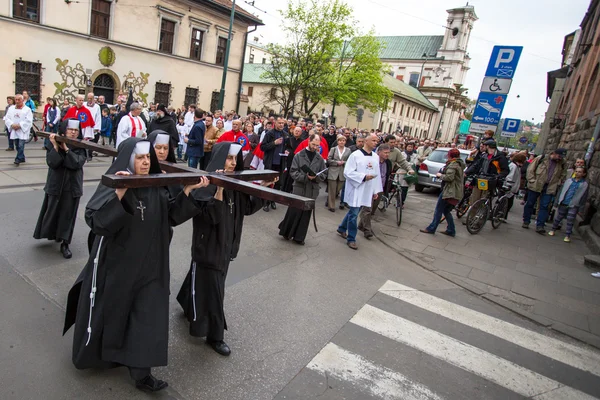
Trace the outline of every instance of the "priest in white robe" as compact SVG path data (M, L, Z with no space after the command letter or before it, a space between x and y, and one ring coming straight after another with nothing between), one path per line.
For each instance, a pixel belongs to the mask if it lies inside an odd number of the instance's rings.
M122 117L119 123L116 134L116 147L118 148L121 142L130 137L136 137L145 138L147 137L146 126L140 115L142 111L142 107L140 103L135 102L131 104L129 114Z
M346 180L344 201L348 204L350 208L337 230L338 234L347 240L347 246L354 250L357 250L356 237L358 229L357 219L361 207L371 207L373 199L377 198L378 193L383 192L382 182L379 178L380 173L379 162L379 157L374 151L379 141L375 134L372 134L365 139L365 143L363 149L353 152L347 161L344 173Z
M94 122L93 133L94 137L93 141L96 142L98 141L98 136L101 130L101 124L102 120L101 109L100 105L96 103L94 95L92 92L87 94L87 101L84 105L90 112L93 118Z
M10 106L3 119L9 131L9 138L14 140L15 146L17 150L17 154L14 163L16 166L25 161L24 148L25 144L28 139L33 122L33 117L32 110L28 107L24 105L24 97L20 94L15 95L15 105Z

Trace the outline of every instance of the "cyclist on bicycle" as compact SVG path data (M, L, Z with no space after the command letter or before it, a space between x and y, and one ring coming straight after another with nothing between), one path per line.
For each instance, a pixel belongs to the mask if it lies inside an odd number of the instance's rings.
M486 153L482 153L481 157L468 168L465 173L467 175L484 175L494 177L502 181L509 173L509 166L508 161L504 153L498 151L496 142L491 138L483 143L486 149ZM473 204L482 197L482 191L478 188L474 186L470 201Z

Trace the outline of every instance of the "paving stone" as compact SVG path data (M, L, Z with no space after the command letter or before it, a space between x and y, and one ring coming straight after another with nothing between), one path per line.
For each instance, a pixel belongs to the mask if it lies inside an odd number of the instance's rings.
M587 316L573 311L558 305L539 301L533 308L533 313L536 314L541 315L548 318L585 331L589 331L589 326Z
M437 234L433 235L429 234L420 233L413 239L418 242L426 244L433 247L440 249L444 249L448 243L450 238L446 236L441 234Z
M581 291L581 300L587 303L598 306L600 307L600 293L589 291L585 289L580 289Z
M444 248L448 251L458 254L475 258L478 258L481 254L481 252L476 248L465 246L458 246L454 243L450 243Z
M567 296L561 295L557 295L557 301L559 305L572 310L588 316L588 318L597 317L595 318L600 318L600 308L595 305L589 304L584 301L575 299Z
M443 259L451 261L455 261L458 256L458 254L450 252L442 248L443 249L435 248L437 247L428 246L423 252L424 254L435 257L437 259Z
M454 263L454 262L443 259L437 259L432 263L433 267L443 271L449 272L455 275L458 275L463 277L467 277L472 269L471 267L465 266L461 264Z
M600 336L587 331L582 330L560 322L554 322L551 326L552 329L577 339L583 342L591 345L599 349L600 349Z
M547 327L551 326L555 322L550 319L530 312L524 309L518 305L501 297L488 294L483 294L482 297L488 300L498 304L514 312L534 321L543 326Z
M599 335L600 337L600 317L596 316L588 316L588 320L590 328L591 333L595 335Z
M464 288L469 291L477 295L481 295L487 293L488 289L488 286L479 282L466 278L444 271L440 270L435 273L445 278L459 286Z
M465 265L485 271L491 273L495 270L496 266L492 264L486 262L479 259L474 258L462 255L460 255L456 258L456 262Z
M600 293L600 283L598 279L591 277L588 273L589 278L582 279L573 277L563 273L559 273L558 282L566 284L583 289L585 289L593 292Z
M395 240L394 242L397 246L401 248L418 252L423 252L428 246L428 245L420 243L414 241L409 239L405 239L401 238L402 239Z
M490 243L489 239L485 240L485 239L482 241L475 241L471 240L469 244L467 244L467 246L474 248L478 250L483 254L493 255L496 256L500 254L500 250L501 250L499 246L491 244Z
M491 273L486 272L475 268L473 268L469 274L467 278L493 286L506 290L510 290L512 284L511 280L505 277Z
M497 266L513 266L517 264L514 260L510 260L500 256L483 252L479 258L483 261L493 264Z
M548 303L553 304L558 302L558 295L541 289L535 284L514 281L510 291L530 298L542 301Z
M541 279L536 282L537 287L538 286L543 290L549 291L550 293L554 293L566 296L577 299L582 299L582 289L563 282L555 282L543 279Z
M553 281L558 281L558 272L545 268L522 263L518 263L516 266L516 270L524 273L542 278Z

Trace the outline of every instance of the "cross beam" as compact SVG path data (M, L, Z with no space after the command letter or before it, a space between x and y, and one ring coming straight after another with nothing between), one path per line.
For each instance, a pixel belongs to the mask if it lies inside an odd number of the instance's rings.
M162 174L138 175L129 176L103 175L101 180L104 185L113 188L133 188L197 184L199 176L207 176L212 184L231 190L236 190L269 201L273 201L280 204L303 210L310 210L315 208L315 200L269 188L246 181L263 180L269 181L279 176L278 171L264 170L260 171L254 170L249 170L226 173L209 173L205 171L193 169L183 165L160 160L161 169L167 173ZM117 156L117 150L110 146L105 146L89 141L78 139L73 139L57 135L56 141L65 143L74 147L82 148L111 156ZM38 131L37 134L41 137L48 138L51 133Z

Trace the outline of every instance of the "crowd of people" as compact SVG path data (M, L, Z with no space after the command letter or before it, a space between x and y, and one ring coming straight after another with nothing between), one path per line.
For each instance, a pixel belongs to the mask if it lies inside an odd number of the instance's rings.
M557 213L548 236L553 236L566 218L566 242L570 241L575 216L585 202L588 188L583 160L578 160L572 170L565 169L565 149L558 149L548 156L532 157L522 151L509 155L499 150L492 132L487 132L479 146L416 138L397 132L392 134L327 125L322 121L255 115L239 116L233 111L208 113L193 105L176 110L160 103L146 106L120 95L114 107L92 93L77 96L72 106L66 99L60 108L54 99L47 99L43 114L43 129L51 134L44 142L48 172L44 199L33 237L58 241L64 258L71 258L71 242L83 185L83 168L97 153L64 143L58 136L91 141L118 148L118 155L107 170L108 174L141 176L162 172L160 162L186 162L188 166L216 173L249 169L278 171L279 178L255 183L316 200L323 186L327 192L325 207L334 214L339 209L345 212L336 231L350 249L358 251L357 236L361 230L367 240L373 237L372 218L382 197L394 186L400 188L403 205L407 198L410 178L437 147L448 148L448 161L436 175L443 183L431 224L420 232L434 235L444 216L447 222L446 236L457 235L451 211L464 196L465 176L496 175L514 195L525 189L523 228L527 228L537 206L536 231L542 235L552 200L556 199ZM238 191L210 185L204 176L195 185L125 189L112 189L100 183L86 207L85 218L90 228L88 261L69 293L64 332L74 325L73 362L77 368L103 368L126 366L138 388L151 391L163 390L168 384L150 374L152 367L167 365L169 292L169 248L173 227L193 219L190 268L177 297L189 324L190 335L203 338L218 353L227 357L232 351L223 339L227 326L223 308L225 281L231 260L236 258L241 241L244 216L276 209L276 204ZM5 117L10 151L17 149L16 166L25 161L23 144L28 140L35 108L24 93L10 97ZM298 245L305 244L313 211L289 208L279 226L279 236ZM473 186L471 204L486 194ZM465 165L459 149L472 149Z

